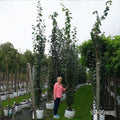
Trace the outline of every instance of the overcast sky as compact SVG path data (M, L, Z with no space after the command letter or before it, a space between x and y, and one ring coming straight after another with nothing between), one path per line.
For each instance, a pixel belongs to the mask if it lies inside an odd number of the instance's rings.
M0 0L0 44L6 42L12 42L16 49L20 49L21 52L23 52L27 49L33 51L33 47L32 34L32 29L31 24L35 24L37 12L36 6L38 1L34 0L35 1L29 0L20 0L22 1L16 0ZM64 18L65 20L64 14L62 11L62 6L61 8L60 2L61 2L69 9L72 14L73 19L72 22L72 26L76 26L77 28L78 33L77 37L79 40L78 44L80 44L84 41L90 39L90 32L94 23L95 19L95 15L91 15L93 11L98 10L101 14L105 8L105 4L106 0L71 0L67 1L63 0L52 0L54 1L48 0L42 0L41 2L43 9L43 14L47 28L46 26L46 33L47 39L51 33L52 26L52 22L49 18L49 14L53 14L54 11L58 12L59 16L57 19L60 28L64 27ZM113 0L112 6L111 6L108 17L107 18L103 23L103 25L102 30L106 33L107 37L109 35L119 35L120 33L120 0ZM47 42L46 53L47 53L49 44Z

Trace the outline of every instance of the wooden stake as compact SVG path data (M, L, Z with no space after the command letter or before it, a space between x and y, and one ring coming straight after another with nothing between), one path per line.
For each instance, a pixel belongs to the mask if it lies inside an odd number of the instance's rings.
M97 112L99 112L100 108L100 63L99 60L96 64L96 68L97 72L96 70L97 80L97 88L96 92L97 100ZM97 114L97 120L99 120L99 114Z
M0 104L1 116L1 120L4 116L3 107L2 105L1 94L0 95Z
M26 73L26 98L27 100L27 96L28 92L27 93L28 89L28 75L29 77L28 73L29 67L28 69L29 66L27 64Z
M114 83L114 108L116 113L117 113L117 79L115 76ZM115 118L117 118L117 114L115 116Z
M32 78L31 72L31 68L29 63L27 63L27 64L29 71L29 75L30 87L31 91L32 105L32 110L33 108L34 116L35 120L37 120L36 111L35 101L34 94L33 84L34 78L34 66L33 69L33 76Z

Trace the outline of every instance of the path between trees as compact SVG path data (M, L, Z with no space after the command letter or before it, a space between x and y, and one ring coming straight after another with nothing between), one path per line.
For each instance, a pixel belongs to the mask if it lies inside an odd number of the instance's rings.
M28 109L24 109L21 112L15 115L15 120L34 120L32 119L32 111L31 111L31 108ZM47 101L45 100L45 101L41 102L41 106L44 109L46 108L46 103ZM76 86L76 90L78 90L80 87L85 86L86 84L80 84L80 85ZM11 118L8 119L4 119L4 120L11 120ZM43 120L47 119L45 118L46 116L45 115ZM61 105L60 109L61 109L62 105ZM75 119L75 120L78 120L78 119ZM84 120L84 119L81 119L81 120ZM84 107L82 106L82 107ZM63 108L63 109L65 109ZM92 106L91 106L92 107ZM92 108L91 108L92 109ZM82 116L83 117L83 116Z

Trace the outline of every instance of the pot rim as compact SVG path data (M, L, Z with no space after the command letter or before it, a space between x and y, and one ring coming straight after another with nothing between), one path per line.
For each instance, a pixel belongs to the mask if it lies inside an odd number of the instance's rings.
M65 110L70 111L74 111L76 110L72 108L72 110L69 110L69 108L66 108Z

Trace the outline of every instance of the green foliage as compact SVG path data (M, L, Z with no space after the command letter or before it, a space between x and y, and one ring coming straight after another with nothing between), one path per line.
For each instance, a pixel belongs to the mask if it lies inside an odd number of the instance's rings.
M92 29L91 34L91 38L95 47L95 52L96 58L95 60L98 65L99 62L99 66L96 66L96 69L94 68L91 73L93 73L93 74L97 80L98 77L99 79L100 77L101 86L100 86L103 91L103 88L105 88L105 78L106 80L105 71L105 67L103 59L104 55L103 52L105 51L104 46L103 38L102 37L100 28L102 25L102 21L105 20L108 14L109 8L109 4L110 6L112 2L111 0L106 2L106 7L104 11L102 16L100 17L98 13L98 11L93 12L93 14L96 14L96 21ZM94 78L93 82L94 80L93 85L95 87L96 86L96 84L95 86L96 82ZM96 91L96 90L94 87L94 91ZM100 71L97 70L101 69L100 70ZM97 75L94 74L98 73L97 74Z
M93 14L96 14L96 21L92 29L91 34L91 38L95 45L96 51L96 61L99 61L100 57L100 55L99 55L101 52L101 48L99 47L101 47L100 43L101 39L100 35L101 33L100 26L102 26L102 23L101 22L106 18L108 14L109 8L108 4L111 5L112 1L111 0L106 2L106 7L104 11L102 16L100 17L98 13L98 11L93 12Z
M14 47L10 42L6 42L8 43L4 43L0 45L0 70L3 71L4 71L8 68L9 71L13 71L17 68L17 64L16 60L17 62L17 57L16 57L18 53L16 49Z
M107 51L105 53L105 60L106 70L107 74L108 74L113 77L118 76L119 77L120 62L120 36L115 36L112 38L108 38L110 39L106 42L108 43L107 47Z
M35 97L36 107L39 108L40 108L40 102L42 91L42 80L41 76L42 77L43 59L45 55L44 56L45 47L46 37L44 36L45 28L44 20L42 18L42 8L39 0L38 2L37 9L38 13L37 20L36 19L37 23L34 27L34 25L32 26L33 30L33 34L32 32L34 41L33 44L34 44L35 60L35 72L34 83L34 87Z
M63 70L65 74L65 80L67 85L67 89L66 94L67 92L67 97L66 102L69 108L70 110L71 108L71 106L73 102L74 88L76 84L76 81L78 77L78 67L79 69L78 65L79 63L78 54L78 50L76 44L76 36L77 32L75 27L71 33L71 19L72 19L70 11L63 5L62 6L62 11L65 12L65 17L66 17L65 21L64 34L65 40L63 52L64 59L63 61L64 65Z
M72 20L71 14L67 8L66 9L64 5L62 5L63 7L62 9L65 14L66 18L65 21L65 27L61 29L59 29L56 19L56 18L58 15L55 11L53 15L50 15L51 20L52 18L53 24L52 22L53 27L51 37L50 44L51 42L51 48L49 54L50 52L50 70L49 79L48 98L50 100L52 94L51 94L53 90L53 86L56 81L56 79L58 76L62 76L63 80L63 84L67 86L68 87L66 93L67 93L67 97L66 101L69 108L71 109L71 106L73 102L74 88L79 82L80 84L80 79L77 78L80 77L81 77L81 80L83 76L80 74L82 73L82 69L79 65L78 51L78 47L76 45L77 40L76 35L77 34L76 27L71 31L71 18ZM84 72L84 79L86 79L86 70L83 70ZM81 73L79 73L80 71Z
M57 77L58 76L60 75L59 70L60 72L59 64L60 66L59 55L59 48L60 46L59 33L58 34L59 30L57 23L56 18L58 15L55 11L53 15L50 15L50 17L52 20L52 25L53 25L51 37L50 43L51 43L50 49L49 54L50 52L50 71L48 89L48 100L50 101L52 97L53 89L54 85L56 81Z
M108 78L116 78L115 80L119 79L120 77L119 73L120 65L120 58L119 60L120 52L120 36L116 36L112 37L111 36L105 37L103 34L100 38L99 45L100 43L100 49L101 53L99 54L100 56L100 63L101 63L100 67L101 71L100 70L101 82L101 90L103 90L108 83ZM81 54L82 64L83 64L88 68L92 85L93 85L94 91L95 93L96 89L96 67L95 65L96 61L95 50L94 44L92 40L87 40L89 41L84 42L79 48ZM118 82L119 83L120 81L118 81Z
M7 42L0 45L0 71L3 72L5 72L8 68L8 72L12 73L10 72L16 73L14 72L18 69L18 65L19 63L19 68L26 68L26 64L27 62L31 63L32 66L34 63L34 56L31 51L27 50L26 52L22 54L21 52L20 54L18 50L14 48L13 44L9 42Z
M26 50L23 55L24 55L25 61L25 63L30 63L31 65L32 66L33 66L35 62L35 58L33 57L35 57L31 51L30 50Z
M83 65L92 70L94 70L96 65L95 64L96 59L95 56L95 47L92 40L87 40L89 41L85 41L80 47L79 45L79 51L81 54L81 61Z

